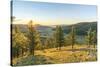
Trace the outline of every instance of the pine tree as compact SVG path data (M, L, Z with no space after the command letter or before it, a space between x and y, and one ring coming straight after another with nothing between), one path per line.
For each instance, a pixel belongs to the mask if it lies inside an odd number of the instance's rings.
M87 42L88 47L90 48L90 46L92 43L92 35L93 37L91 27L87 32L86 40Z
M46 49L50 48L50 44L51 46L49 37L46 37L45 44L45 48L48 48Z
M95 30L93 31L92 32L92 43L94 46L95 49L95 45L97 44L97 35Z
M20 56L18 55L23 56L24 52L24 49L27 49L28 43L28 39L24 36L23 32L22 34L18 26L14 26L16 27L12 30L12 47L13 55L15 51L15 56L19 57L17 56Z
M68 34L65 36L65 46L70 46L71 42L70 37Z
M76 34L75 35L75 30L74 26L72 26L71 31L69 35L69 38L71 42L72 48L73 50L74 47Z
M17 38L19 33L19 29L16 25L13 30L12 28L12 56L14 57L18 57L19 55L19 44L17 40Z
M30 54L34 56L35 43L35 30L32 23L33 23L32 20L31 20L28 25L28 33L29 45L29 50Z
M42 49L42 44L40 34L39 32L35 30L35 39L36 49Z
M55 35L56 44L59 50L61 50L62 45L63 47L64 42L64 38L63 31L61 27L62 26L56 26L56 30Z

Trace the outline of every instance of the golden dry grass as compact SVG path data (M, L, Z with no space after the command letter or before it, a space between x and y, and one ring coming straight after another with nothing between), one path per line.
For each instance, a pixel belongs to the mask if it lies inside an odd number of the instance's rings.
M53 48L41 50L35 50L35 56L30 58L29 57L30 56L28 56L20 58L17 58L13 59L13 64L17 65L17 63L18 61L22 61L21 62L22 63L18 63L18 64L23 65L25 64L22 64L28 62L26 65L31 64L29 63L34 64L53 64L68 63L79 62L92 61L96 61L97 59L97 52L94 48L90 48L93 49L91 51L92 55L88 54L90 53L89 50L85 50L88 49L86 45L75 45L74 47L74 51L72 51L71 46L62 47L62 49L60 50L55 49L57 48ZM27 57L28 57L28 60L26 60ZM23 63L22 60L24 61ZM22 59L22 58L24 58L24 59Z
M54 63L66 63L69 62L67 63L71 62L69 63L74 62L79 62L90 61L88 60L92 58L93 59L93 57L90 57L89 56L89 51L85 49L87 49L87 47L88 46L84 45L79 46L81 45L75 45L74 48L75 51L73 52L71 48L71 46L62 47L62 49L60 50L56 50L56 48L46 49L43 51L39 50L35 51L35 55L41 55L51 58L52 61L53 59ZM97 57L94 57L95 59L94 60L95 62L96 58ZM91 47L92 47L92 46L91 45ZM84 50L81 50L82 49Z

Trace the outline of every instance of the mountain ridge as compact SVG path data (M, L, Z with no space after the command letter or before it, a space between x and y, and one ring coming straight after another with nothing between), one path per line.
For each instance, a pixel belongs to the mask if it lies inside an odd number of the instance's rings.
M85 35L86 34L86 30L87 32L90 27L92 30L96 30L97 32L97 22L80 22L80 23L69 25L60 25L62 28L64 32L65 34L66 32L66 34L70 32L72 26L74 26L76 30L78 30L76 33L76 34L81 35ZM43 33L47 32L50 33L56 29L54 28L58 25L54 25L50 26L52 25L46 26L38 24L35 24L33 27L37 30L41 32L45 32ZM13 27L18 26L22 32L27 32L28 28L27 30L27 25L21 24L12 24L12 28L15 28Z

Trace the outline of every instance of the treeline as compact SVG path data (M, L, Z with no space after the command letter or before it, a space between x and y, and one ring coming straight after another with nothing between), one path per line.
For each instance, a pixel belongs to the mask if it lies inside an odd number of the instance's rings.
M97 33L97 22L95 21L93 22L80 22L76 24L70 25L66 26L68 25L64 25L62 28L64 32L64 33L68 34L70 31L72 26L74 26L76 30L76 35L81 35L79 36L83 35L87 35L87 32L85 31L89 31L88 30L91 26L92 32L94 29Z
M52 36L49 36L49 35L46 37L41 36L39 32L40 31L37 31L32 23L34 22L30 21L27 26L28 32L26 33L22 33L19 28L18 26L14 26L16 27L12 29L12 34L11 32L12 36L12 45L11 49L12 47L12 51L11 55L12 53L12 58L23 56L27 54L28 55L33 55L33 56L35 55L34 51L37 50L42 50L50 48L57 48L57 50L61 50L62 45L63 46L66 46L67 48L67 45L71 45L72 47L72 49L74 49L74 45L77 43L76 40L76 29L73 25L71 28L70 32L68 34L64 35L64 31L63 31L61 26L59 25L60 26L56 26L55 31L54 31ZM88 32L87 30L87 35L83 37L85 37L87 46L90 47L90 45L94 45L94 48L97 42L97 37L96 30L91 30L91 28L89 28Z

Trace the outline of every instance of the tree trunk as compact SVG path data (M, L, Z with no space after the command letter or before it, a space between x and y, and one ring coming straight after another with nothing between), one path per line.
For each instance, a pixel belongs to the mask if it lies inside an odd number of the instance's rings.
M17 59L19 57L19 53L17 49L16 54Z
M94 48L96 48L95 44L94 43Z

